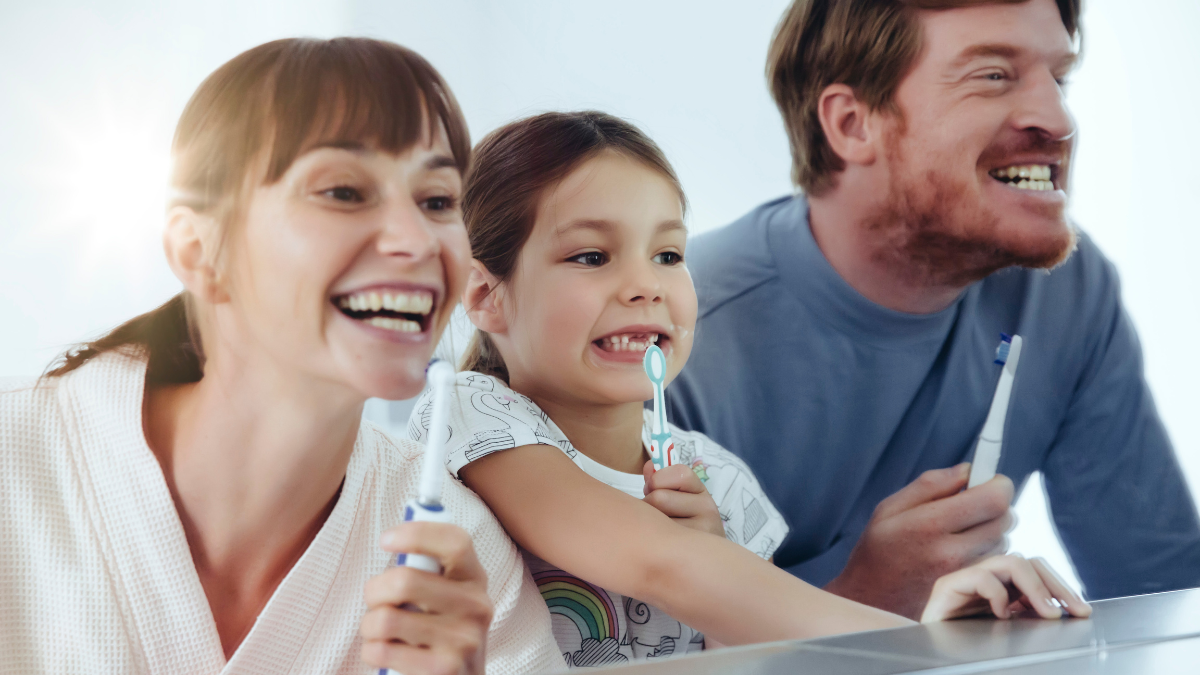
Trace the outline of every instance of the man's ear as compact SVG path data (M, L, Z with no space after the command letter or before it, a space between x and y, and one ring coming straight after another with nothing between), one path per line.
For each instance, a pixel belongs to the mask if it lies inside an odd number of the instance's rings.
M857 99L852 88L844 84L832 84L825 88L818 101L818 116L825 136L835 154L848 164L869 165L877 159L877 140L876 127L867 104Z
M228 301L228 295L221 285L213 262L215 251L214 237L216 225L211 218L196 213L191 207L175 206L168 211L166 227L163 236L164 251L169 265L188 291L198 298L213 304Z
M471 263L471 269L462 300L466 313L473 324L482 331L493 334L505 334L507 330L507 321L504 311L504 286L480 261L473 259Z

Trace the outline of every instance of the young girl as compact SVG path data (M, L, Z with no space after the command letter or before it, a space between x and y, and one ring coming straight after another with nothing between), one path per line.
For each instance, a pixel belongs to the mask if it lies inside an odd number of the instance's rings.
M645 401L653 394L641 362L648 346L655 343L666 354L669 380L681 370L690 352L698 302L685 263L684 197L675 175L657 147L630 124L602 113L544 114L500 128L480 143L464 195L464 214L475 258L463 302L478 332L466 355L452 411L449 469L485 500L521 547L550 611L559 647L570 666L591 666L702 649L705 634L726 645L898 626L908 620L815 589L767 562L788 529L744 463L702 435L671 428L682 463L654 473L648 460ZM1061 616L1055 597L1077 616L1090 609L1040 564L1015 557L998 557L941 579L922 618L934 620L977 610L980 599L1001 617L1009 614L1009 581L1043 617ZM419 401L408 429L417 440L427 435L428 400Z

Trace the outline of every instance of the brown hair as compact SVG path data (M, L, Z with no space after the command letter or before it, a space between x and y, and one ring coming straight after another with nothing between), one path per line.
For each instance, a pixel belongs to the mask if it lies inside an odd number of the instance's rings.
M989 4L1020 4L1028 0L795 0L778 23L768 54L767 75L771 93L783 116L790 143L793 163L792 181L807 193L818 196L832 188L835 174L845 168L844 162L833 152L819 123L817 104L822 93L830 84L846 84L873 110L887 109L895 113L893 94L921 51L922 34L915 10L934 10ZM1080 0L1056 0L1064 26L1073 40L1079 32Z
M317 144L332 142L358 143L396 154L418 143L425 132L444 127L457 168L465 175L470 157L470 142L465 120L449 89L434 68L418 54L393 43L364 38L337 38L329 40L286 39L270 42L243 52L213 72L198 88L183 111L173 141L172 206L182 205L211 216L219 228L218 253L242 216L251 191L259 184L270 185L280 179L296 158ZM147 381L157 383L195 382L203 376L204 355L195 323L192 297L185 290L158 308L130 320L99 339L74 347L53 364L46 376L64 375L104 352L119 349L141 349L148 357Z
M586 161L607 150L616 152L642 163L667 179L678 193L682 206L686 211L686 199L676 174L659 147L635 126L617 117L596 111L545 113L513 122L490 133L475 147L472 167L464 187L463 210L473 257L501 282L510 280L516 268L520 253L533 228L540 199L543 193ZM476 330L461 363L461 370L472 370L508 380L507 368L494 342L485 331Z

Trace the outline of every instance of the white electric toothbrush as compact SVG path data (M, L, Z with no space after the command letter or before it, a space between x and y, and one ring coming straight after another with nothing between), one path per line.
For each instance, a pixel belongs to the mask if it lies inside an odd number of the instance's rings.
M662 469L675 463L673 439L667 422L663 390L666 372L665 356L660 348L652 344L646 351L643 362L644 368L652 384L654 393L653 402L650 455L655 471Z
M432 398L428 442L425 450L417 498L408 502L405 507L405 522L415 521L444 523L451 521L441 502L442 488L446 472L445 463L446 444L449 430L447 422L450 389L455 385L455 370L447 361L435 360L427 369L427 380L432 390ZM396 558L396 565L411 567L435 574L441 574L442 568L437 560L425 555L399 553ZM389 669L379 669L379 675L400 675Z
M1023 339L1018 335L1014 335L1010 338L1002 333L1002 341L998 347L995 362L1003 366L990 409L976 446L968 481L968 488L987 482L995 476L1001 454L1004 428L1015 376L1021 353Z

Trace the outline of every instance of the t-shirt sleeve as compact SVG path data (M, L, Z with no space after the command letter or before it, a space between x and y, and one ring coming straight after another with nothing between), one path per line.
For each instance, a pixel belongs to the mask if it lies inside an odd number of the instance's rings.
M1200 527L1195 506L1145 380L1140 344L1131 321L1122 306L1115 271L1106 265L1091 289L1102 295L1092 321L1097 338L1088 344L1088 363L1042 469L1055 524L1090 598L1105 598L1189 588L1200 584Z
M788 525L761 487L750 468L740 459L707 437L697 432L673 431L680 459L688 463L701 479L716 503L724 525L727 539L741 545L764 559L770 559L788 534Z
M523 446L541 444L563 447L551 434L548 418L530 399L513 391L497 378L469 371L458 373L449 402L448 419L447 468L457 478L461 468L469 463L492 453ZM414 406L408 425L409 438L421 443L427 443L433 392L426 390Z

